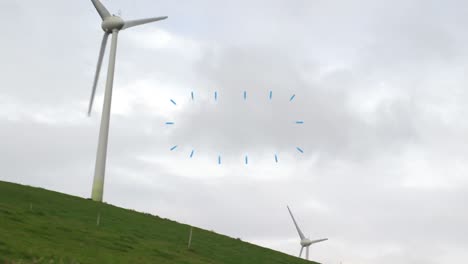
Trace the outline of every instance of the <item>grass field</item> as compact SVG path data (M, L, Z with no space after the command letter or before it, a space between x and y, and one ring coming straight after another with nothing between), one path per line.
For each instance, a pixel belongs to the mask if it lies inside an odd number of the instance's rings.
M106 204L101 204L88 200L42 189L13 184L0 181L0 263L168 263L184 263L241 264L245 263L260 264L277 264L313 263L278 252L205 230L194 228L191 249L187 249L188 236L190 227L176 222L154 216L120 208ZM97 226L97 211L101 212L101 223Z

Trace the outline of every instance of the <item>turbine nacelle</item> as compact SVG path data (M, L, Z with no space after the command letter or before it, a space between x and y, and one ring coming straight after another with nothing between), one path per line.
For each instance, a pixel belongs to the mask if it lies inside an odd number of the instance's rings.
M125 22L121 17L117 16L113 15L115 16L110 16L105 18L102 23L102 29L107 33L111 33L115 30L120 30L124 27L125 23Z
M302 239L300 243L302 247L303 246L304 247L309 246L313 243L312 240L311 240L307 238L303 239Z

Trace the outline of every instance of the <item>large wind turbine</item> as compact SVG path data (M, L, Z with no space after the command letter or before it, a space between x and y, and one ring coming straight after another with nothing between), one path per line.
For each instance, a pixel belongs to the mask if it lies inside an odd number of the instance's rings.
M111 104L115 65L116 58L117 44L119 31L133 27L157 21L166 19L167 16L158 17L136 20L125 21L118 16L112 15L99 0L91 0L98 13L102 19L102 28L104 32L95 75L88 111L88 115L90 117L100 72L108 38L112 33L112 38L111 49L109 57L109 62L107 79L105 91L104 102L101 121L94 177L92 192L92 200L102 202L107 151Z
M309 260L309 246L313 244L328 240L328 238L315 240L311 240L308 238L306 238L300 229L289 207L290 206L287 206L289 213L290 214L298 233L301 240L300 242L301 248L299 256L299 258L301 257L304 247L306 248L306 259Z

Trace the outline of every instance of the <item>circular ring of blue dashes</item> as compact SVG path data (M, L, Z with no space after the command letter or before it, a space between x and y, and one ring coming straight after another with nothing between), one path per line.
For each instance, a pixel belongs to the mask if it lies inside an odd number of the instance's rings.
M277 153L273 153L275 154L272 154L272 160L277 163L279 162L279 156ZM295 150L299 153L304 155L304 151L302 147L296 145ZM192 149L190 153L187 154L190 159L194 158L196 151L195 149ZM219 155L216 157L216 161L220 166L222 163L222 157L223 156ZM249 165L249 159L248 155L245 155L244 160L245 165ZM175 125L175 122L171 121L169 121L164 124L167 126L171 126ZM298 125L303 125L305 121L301 120L298 120L294 122ZM178 145L174 145L168 149L171 151L175 151L178 147ZM271 90L268 95L268 100L272 100L273 96L273 92ZM214 93L214 100L218 102L218 93L216 90ZM247 101L247 91L243 91L243 99ZM293 102L297 95L293 94L288 101ZM177 106L177 102L175 100L171 99L170 98L170 102L175 106ZM191 100L193 101L195 100L195 96L193 90L191 93Z

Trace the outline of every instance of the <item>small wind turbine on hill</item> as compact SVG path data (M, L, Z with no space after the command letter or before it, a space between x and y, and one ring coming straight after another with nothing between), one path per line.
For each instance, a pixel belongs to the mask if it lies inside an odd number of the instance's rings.
M112 39L107 78L101 122L98 145L92 193L92 200L102 202L107 151L110 116L112 94L117 46L118 33L122 30L141 25L166 19L166 16L135 20L125 21L118 16L112 15L99 0L91 0L98 13L102 19L102 27L104 34L102 41L91 95L88 112L89 117L91 114L92 108L103 59L109 35L112 34Z
M299 256L299 258L301 257L304 247L306 248L306 259L309 260L309 246L313 244L328 240L328 238L315 240L311 240L308 238L306 238L300 229L289 207L290 206L287 206L289 213L290 214L298 233L301 240L300 242L301 248Z

